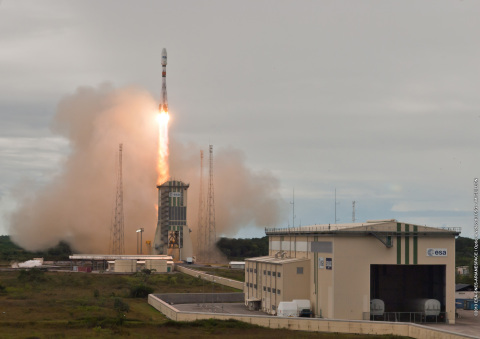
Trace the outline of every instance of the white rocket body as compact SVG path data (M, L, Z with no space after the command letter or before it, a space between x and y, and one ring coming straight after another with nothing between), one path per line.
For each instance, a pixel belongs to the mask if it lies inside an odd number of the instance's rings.
M159 107L160 112L161 111L168 112L167 89L166 91L166 73L167 57L167 53L166 48L163 48L162 51L161 61L162 67L162 101Z

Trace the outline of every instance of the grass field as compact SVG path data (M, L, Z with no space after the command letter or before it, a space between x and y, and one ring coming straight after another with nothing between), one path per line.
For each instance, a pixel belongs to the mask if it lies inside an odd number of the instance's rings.
M371 338L370 336L352 335L337 335L266 329L235 321L222 321L210 320L191 323L172 322L148 304L146 298L132 298L132 294L144 291L146 286L156 293L173 293L202 292L207 289L203 280L179 273L148 275L144 274L128 275L80 273L66 272L47 272L34 270L30 271L0 272L0 338L116 338L120 337L139 338L221 338L225 337L234 338L314 338ZM230 292L235 290L217 285L208 287L208 292ZM376 338L395 338L386 336L379 336Z

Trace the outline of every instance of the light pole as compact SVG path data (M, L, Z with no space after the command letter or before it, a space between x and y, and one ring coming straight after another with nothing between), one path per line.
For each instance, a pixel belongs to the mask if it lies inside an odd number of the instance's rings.
M142 241L142 233L144 232L144 228L140 228L136 230L137 236L137 254L142 254L143 254L142 243L143 239ZM140 234L140 253L139 253L138 238L139 232Z

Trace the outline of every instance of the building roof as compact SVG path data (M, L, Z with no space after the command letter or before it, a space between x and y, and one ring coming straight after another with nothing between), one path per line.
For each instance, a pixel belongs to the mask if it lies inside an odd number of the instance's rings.
M371 220L361 223L331 224L316 225L287 228L266 228L265 231L267 235L295 235L308 234L331 235L345 235L349 236L358 235L385 234L396 235L408 232L402 231L398 232L397 227L398 221L394 219L389 219L387 220ZM417 225L405 223L401 223L410 225L409 233L413 232L415 226L418 236L456 236L460 234L462 228L456 227L448 227L440 228Z
M124 255L102 254L74 254L69 256L69 259L74 260L114 260L129 259L144 260L148 259L152 260L172 260L172 256L162 255Z
M456 284L455 286L455 290L458 291L472 291L474 290L474 286L470 284Z
M169 180L171 181L167 181L160 185L156 185L158 189L163 188L170 188L175 187L186 188L184 189L189 188L189 184L183 182L178 180Z
M248 258L244 260L248 261L261 262L273 264L285 264L299 262L308 261L311 259L303 258L286 258L271 256L264 256L262 257Z

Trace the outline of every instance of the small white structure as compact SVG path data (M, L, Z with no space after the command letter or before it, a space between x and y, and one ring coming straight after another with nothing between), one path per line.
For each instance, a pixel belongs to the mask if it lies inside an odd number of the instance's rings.
M14 268L28 268L41 267L43 264L43 258L32 258L34 259L30 260L20 263L14 263L11 265L13 269Z
M385 310L385 304L383 300L379 299L372 299L370 302L370 315L375 316L381 316L384 314Z
M245 269L245 262L243 261L231 261L229 264L229 268L236 269Z
M469 273L469 266L457 266L456 269L458 275L469 275L470 271Z
M414 299L411 304L412 306L412 311L421 312L425 314L425 316L437 316L440 314L441 308L441 302L435 299Z
M280 302L278 307L277 316L284 317L297 317L298 315L298 307L296 302L287 302L283 301L285 302Z

